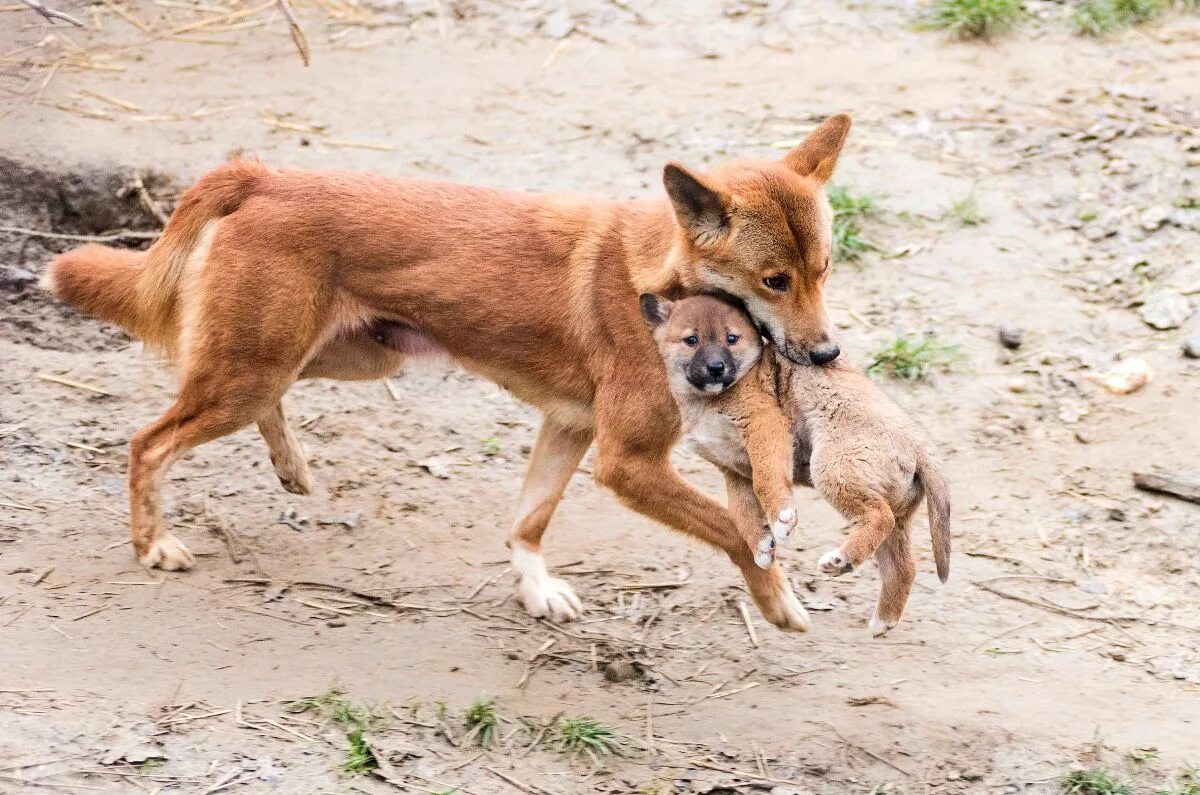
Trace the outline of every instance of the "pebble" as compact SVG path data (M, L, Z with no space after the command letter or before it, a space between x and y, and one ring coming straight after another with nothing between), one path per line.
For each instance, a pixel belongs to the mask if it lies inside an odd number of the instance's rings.
M1158 330L1168 330L1180 327L1191 313L1192 309L1187 298L1178 292L1167 290L1162 290L1149 295L1139 310L1139 315L1145 323Z
M1026 379L1021 376L1015 376L1010 378L1007 385L1008 391L1019 394L1023 393L1027 390L1028 386Z
M611 682L617 683L629 680L640 676L640 671L634 663L623 660L618 660L607 663L604 668L604 675L605 679Z
M1181 349L1184 356L1188 358L1196 359L1200 359L1200 332L1196 332L1185 338L1181 344Z
M339 619L333 619L326 622L326 626L333 628L338 628L346 626L346 621Z
M1015 350L1021 347L1023 343L1023 330L1017 327L1006 324L1002 324L998 330L998 338L1001 344L1006 348L1010 350Z

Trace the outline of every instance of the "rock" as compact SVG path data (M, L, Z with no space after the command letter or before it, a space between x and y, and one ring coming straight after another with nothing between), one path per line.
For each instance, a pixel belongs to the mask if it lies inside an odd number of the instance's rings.
M1007 385L1008 391L1019 394L1023 393L1027 390L1028 386L1025 378L1021 376L1015 376L1010 378Z
M1015 350L1021 347L1023 343L1023 330L1017 327L1006 324L1002 324L998 330L998 338L1001 344L1006 348L1010 350Z
M5 267L0 273L0 288L15 290L21 290L33 285L38 281L38 277L32 272L26 269L13 265Z
M1185 338L1181 344L1181 351L1185 357L1195 359L1200 359L1200 332L1196 332Z
M604 676L607 681L617 683L640 677L640 670L635 664L629 661L621 660L615 660L606 664L604 668Z
M1166 330L1178 328L1190 316L1192 309L1187 298L1176 291L1164 290L1150 294L1139 310L1139 315L1143 321L1152 327L1159 330Z
M1156 205L1148 208L1141 213L1139 217L1139 222L1143 229L1149 232L1155 231L1166 223L1172 212L1172 208L1168 205Z
M1138 390L1153 379L1154 374L1152 369L1145 360L1138 357L1134 357L1120 361L1107 371L1099 380L1104 387L1114 394L1127 394Z

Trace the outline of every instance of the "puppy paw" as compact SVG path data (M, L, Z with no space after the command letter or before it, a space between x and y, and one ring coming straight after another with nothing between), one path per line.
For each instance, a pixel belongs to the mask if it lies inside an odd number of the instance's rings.
M764 531L763 535L758 542L755 549L754 558L755 563L759 568L768 569L773 565L775 558L776 544L776 540L772 533Z
M144 567L151 568L158 568L170 571L191 569L195 561L193 556L183 543L170 533L166 533L153 541L145 552L139 556L139 560Z
M821 571L826 574L833 576L838 576L842 574L850 572L852 569L848 556L839 548L826 552L819 560L818 564Z
M794 507L789 506L779 511L776 519L771 522L771 532L776 542L782 542L788 537L795 526L797 522L797 513Z
M869 632L874 637L878 637L883 635L896 625L898 621L887 621L877 616L873 616L868 625Z

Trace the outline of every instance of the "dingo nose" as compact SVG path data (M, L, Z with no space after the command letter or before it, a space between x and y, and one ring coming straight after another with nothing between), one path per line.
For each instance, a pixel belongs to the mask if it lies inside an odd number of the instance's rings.
M724 374L726 369L725 363L721 361L715 361L707 363L707 370L710 375L714 377L718 377Z
M834 361L840 354L840 348L835 342L828 342L817 346L812 349L809 354L813 364L821 365Z

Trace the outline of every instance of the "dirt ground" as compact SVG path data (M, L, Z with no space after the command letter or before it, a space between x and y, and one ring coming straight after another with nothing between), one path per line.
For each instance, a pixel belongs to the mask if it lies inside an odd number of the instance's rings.
M1181 340L1200 331L1200 80L1200 17L1170 17L1156 27L1097 42L1070 36L1049 3L1026 31L989 45L909 31L907 3L665 2L402 2L297 4L313 57L304 69L278 11L231 3L232 16L169 2L60 2L91 28L50 27L19 5L0 9L0 227L83 235L158 227L131 180L168 208L175 189L238 150L280 166L350 168L544 191L570 189L623 197L656 193L665 160L700 166L733 156L775 156L829 112L850 111L857 122L835 182L877 198L881 213L863 228L875 250L837 267L828 287L844 350L863 363L898 331L933 332L963 348L964 362L924 383L885 381L886 390L925 424L946 454L955 501L953 577L941 587L932 569L923 514L916 525L921 574L903 623L879 640L865 632L879 580L873 566L840 580L818 574L815 560L842 537L844 522L809 490L797 490L802 525L783 556L816 624L811 635L784 635L738 606L748 600L726 560L622 508L580 469L547 535L550 560L587 603L583 621L559 627L527 617L515 599L503 541L539 417L495 386L456 371L418 367L387 384L300 383L287 400L321 488L303 499L281 491L260 440L250 429L201 448L171 471L167 518L200 559L188 574L142 571L126 544L125 458L129 436L170 404L172 378L121 333L52 304L34 285L49 256L72 241L0 230L0 791L372 793L881 793L1054 792L1064 771L1105 765L1146 793L1164 790L1200 757L1200 506L1133 489L1133 470L1195 468L1200 447L1200 361L1181 355ZM285 704L332 689L372 712L363 740L382 767L362 776L342 772L355 731ZM619 754L573 756L560 747L554 716L590 717L614 731ZM1156 376L1136 393L1112 395L1096 379L1129 357L1144 358ZM468 734L462 713L479 698L494 699L500 722L488 750ZM1178 328L1155 330L1142 318L1169 293L1188 304ZM716 471L680 451L684 475L719 495ZM947 208L971 195L986 220L964 225ZM1021 327L1025 343L1009 352L996 341L999 324ZM635 663L621 682L603 675L612 662Z

